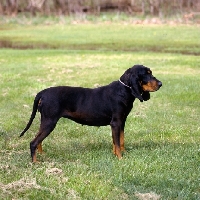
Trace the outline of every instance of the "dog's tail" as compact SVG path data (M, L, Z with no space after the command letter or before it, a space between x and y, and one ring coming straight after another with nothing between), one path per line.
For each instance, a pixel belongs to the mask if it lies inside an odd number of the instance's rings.
M42 94L41 92L37 94L34 101L33 106L32 113L28 123L27 124L25 128L20 135L20 137L24 135L24 134L30 127L35 117L37 110L39 110L40 102L41 104L40 100L41 101Z

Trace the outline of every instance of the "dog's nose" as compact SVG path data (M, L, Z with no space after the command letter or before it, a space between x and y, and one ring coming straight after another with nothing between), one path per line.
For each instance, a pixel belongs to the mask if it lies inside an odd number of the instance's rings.
M160 80L158 83L159 88L160 87L162 86L162 82Z

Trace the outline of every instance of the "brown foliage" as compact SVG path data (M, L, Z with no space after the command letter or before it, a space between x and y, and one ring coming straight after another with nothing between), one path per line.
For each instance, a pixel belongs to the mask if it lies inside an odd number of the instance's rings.
M73 13L80 13L85 12L92 13L96 14L97 13L109 11L126 12L130 14L138 13L145 14L149 14L155 16L168 16L175 13L190 13L191 11L196 12L200 12L200 4L199 0L175 0L171 1L167 0L1 0L0 5L0 15L9 15L14 16L21 12L29 12L34 15L37 13L48 15L56 14L57 15L69 15Z

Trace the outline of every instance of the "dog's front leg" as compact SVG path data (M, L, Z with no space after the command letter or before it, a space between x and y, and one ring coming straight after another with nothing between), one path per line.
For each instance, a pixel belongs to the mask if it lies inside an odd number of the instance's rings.
M121 154L120 141L120 132L121 128L120 123L116 121L113 121L110 123L112 131L113 145L113 153L119 158L117 159L121 159L122 158Z
M120 150L124 152L125 151L124 142L124 130L126 118L125 118L122 124L120 132Z
M120 150L124 152L125 151L124 142L124 130L121 130L120 133Z

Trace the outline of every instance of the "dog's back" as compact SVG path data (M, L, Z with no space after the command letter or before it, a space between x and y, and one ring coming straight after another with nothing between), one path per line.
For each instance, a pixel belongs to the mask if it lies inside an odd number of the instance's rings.
M64 86L52 87L45 90L42 93L40 100L39 110L42 116L48 116L54 118L59 118L63 117L68 118L78 123L85 125L96 126L100 126L109 125L112 117L112 109L115 104L114 103L112 97L112 92L118 92L113 90L113 84L117 83L111 83L112 85L111 87L105 86L93 89L88 88L76 87ZM104 109L101 108L104 107Z

